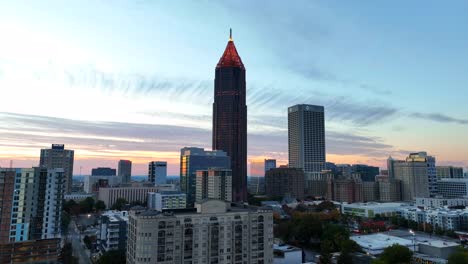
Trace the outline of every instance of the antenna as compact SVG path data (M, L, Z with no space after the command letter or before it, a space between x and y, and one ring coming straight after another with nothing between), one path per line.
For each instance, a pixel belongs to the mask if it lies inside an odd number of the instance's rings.
M232 41L232 28L230 28L230 31L229 40Z

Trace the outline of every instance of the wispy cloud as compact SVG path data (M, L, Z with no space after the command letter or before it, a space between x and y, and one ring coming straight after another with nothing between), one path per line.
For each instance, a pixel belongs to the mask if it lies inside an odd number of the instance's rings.
M444 114L436 113L413 113L409 116L416 118L433 121L437 122L448 123L453 123L457 124L466 125L468 124L468 119L457 118L449 116Z

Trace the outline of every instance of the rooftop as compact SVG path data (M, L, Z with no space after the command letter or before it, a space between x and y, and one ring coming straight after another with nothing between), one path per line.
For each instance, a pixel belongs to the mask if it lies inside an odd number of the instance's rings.
M274 250L279 251L286 252L301 251L302 253L302 249L301 249L297 247L285 244L274 244L273 247Z
M410 240L394 236L391 236L380 233L375 234L355 236L351 236L350 239L353 240L360 245L363 249L378 250L382 250L394 244L398 244L404 246L412 246L413 242Z

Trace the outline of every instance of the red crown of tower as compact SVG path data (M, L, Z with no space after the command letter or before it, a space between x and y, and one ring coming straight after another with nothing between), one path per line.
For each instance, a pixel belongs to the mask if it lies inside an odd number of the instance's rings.
M232 38L232 30L230 30L230 37L227 45L225 50L216 67L218 68L225 67L239 67L243 69L244 69L244 66L240 57L237 51Z

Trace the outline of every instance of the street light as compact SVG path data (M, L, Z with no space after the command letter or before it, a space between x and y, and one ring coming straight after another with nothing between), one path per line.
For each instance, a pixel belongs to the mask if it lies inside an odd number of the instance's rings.
M415 245L415 232L414 231L410 229L409 231L410 235L411 233L413 237L413 252L416 252Z

